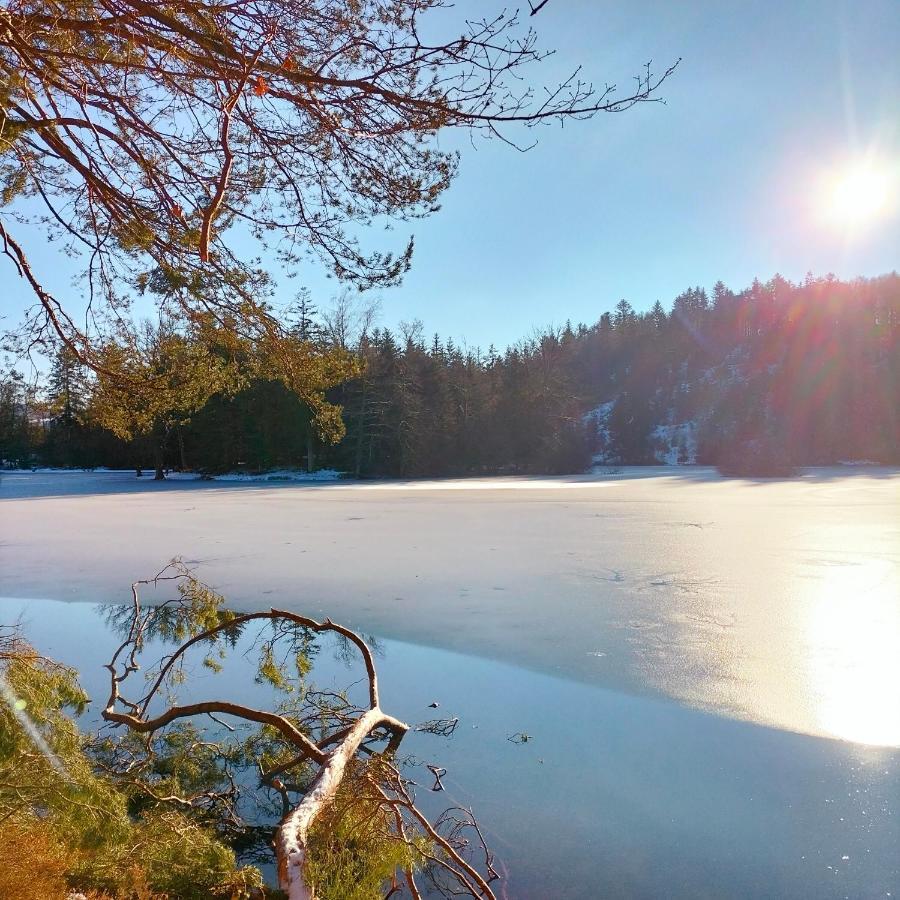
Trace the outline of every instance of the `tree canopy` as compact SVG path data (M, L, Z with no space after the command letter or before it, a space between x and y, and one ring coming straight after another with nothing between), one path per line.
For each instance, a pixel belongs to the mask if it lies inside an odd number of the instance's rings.
M432 138L444 127L465 127L510 140L505 127L618 111L659 98L659 88L675 65L655 74L648 65L624 93L609 84L596 88L576 71L561 83L538 91L530 80L533 65L545 58L533 30L502 9L466 23L448 39L428 37L445 26L446 0L173 0L13 0L0 9L0 236L3 251L37 297L22 333L26 349L55 337L96 370L104 365L95 352L109 326L127 318L135 296L151 290L164 314L189 319L212 313L223 327L255 336L279 334L281 327L266 300L272 283L256 255L265 248L291 268L307 253L319 257L338 278L362 288L396 283L411 264L412 237L396 248L367 250L359 244L357 231L377 219L409 219L432 214L458 167L457 155L437 148ZM89 314L82 325L69 303L51 295L32 266L19 227L28 218L59 238L82 260Z
M303 401L311 412L319 436L332 443L345 434L340 409L326 400L325 391L356 372L358 368L348 353L338 348L321 348L287 331L274 342L252 341L211 325L208 319L205 327L195 327L185 332L164 321L158 327L146 321L141 328L120 327L117 338L104 343L97 352L99 366L89 409L91 421L123 439L147 438L151 442L158 479L162 477L164 451L169 435L175 429L188 424L213 396L230 397L253 382L278 382Z

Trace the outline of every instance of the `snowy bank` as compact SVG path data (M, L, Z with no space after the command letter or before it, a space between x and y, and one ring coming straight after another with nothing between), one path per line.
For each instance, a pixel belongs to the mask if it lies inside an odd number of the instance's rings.
M211 475L195 472L170 471L166 473L166 480L175 481L188 481L251 482L330 482L340 480L344 475L335 469L322 469L314 472L295 470L278 470L258 473L238 472ZM24 469L20 468L0 469L0 474L19 475L27 474L56 475L113 474L118 475L135 473L135 469L113 469L104 467L90 468L68 468L36 467ZM144 479L153 480L152 470L145 470Z

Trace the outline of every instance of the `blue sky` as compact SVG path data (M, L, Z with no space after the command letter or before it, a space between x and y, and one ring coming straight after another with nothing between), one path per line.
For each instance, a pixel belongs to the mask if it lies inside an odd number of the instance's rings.
M552 0L533 21L543 45L558 53L533 72L536 81L552 82L579 63L596 82L616 81L623 87L647 59L662 67L679 56L684 60L663 91L667 104L650 104L625 112L511 136L540 138L538 147L523 155L502 144L445 133L440 144L463 150L461 171L433 219L396 226L397 246L412 231L417 247L413 268L402 287L380 292L383 325L419 317L427 328L479 346L504 345L549 322L594 321L623 296L643 310L659 299L666 305L689 284L711 285L720 278L736 289L777 272L796 280L809 271L847 276L879 274L900 267L900 212L896 206L877 222L850 235L819 214L824 174L875 150L882 162L900 172L900 6L897 0L789 2L616 2ZM340 288L312 264L284 286L284 299L306 284L321 307ZM6 267L0 271L0 312L15 313L25 296ZM31 251L52 286L63 270L50 247ZM486 10L490 0L462 3L463 9Z

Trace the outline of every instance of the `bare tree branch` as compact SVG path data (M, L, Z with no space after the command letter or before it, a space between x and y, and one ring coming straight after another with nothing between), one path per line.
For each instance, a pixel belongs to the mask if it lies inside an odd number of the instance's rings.
M100 364L92 350L112 326L128 319L133 300L151 292L163 313L192 320L213 315L224 329L276 335L281 325L268 303L272 280L256 258L266 249L293 271L308 253L321 259L336 277L361 289L396 284L411 266L412 239L393 249L363 250L355 235L384 218L407 221L432 214L457 171L458 156L441 150L434 140L443 128L464 128L517 145L510 128L623 111L639 103L656 102L675 65L640 73L633 89L620 94L612 83L595 88L577 69L561 83L541 89L530 78L548 54L538 47L536 34L515 15L502 12L462 23L444 41L422 39L445 0L232 0L176 0L162 4L140 0L18 0L0 7L0 182L4 254L39 301L24 323L24 343L32 348L52 333L92 368ZM64 249L82 259L88 302L84 326L41 286L11 233L13 223L27 220L61 242ZM236 252L248 243L231 239L239 232L256 242L252 252ZM531 1L529 19L546 5Z
M337 800L348 777L361 779L341 802L349 809L366 809L364 822L385 840L406 846L410 858L444 872L452 888L437 887L449 896L463 893L495 900L489 883L498 876L482 835L470 813L448 811L434 826L418 811L407 780L391 762L409 726L381 710L374 657L365 639L346 627L279 609L236 615L221 608L221 598L198 581L182 563L174 562L151 579L132 584L132 603L127 613L112 613L125 635L109 662L110 693L101 717L113 726L124 726L140 741L107 744L97 751L100 769L152 804L168 804L216 822L226 831L246 829L237 811L242 781L232 773L231 765L253 766L262 787L275 792L282 811L274 842L279 884L290 900L316 896L308 874L312 833L323 813L334 816ZM303 706L277 712L221 699L179 703L175 694L189 652L231 647L250 624L266 625L272 632L261 644L254 642L275 684L283 679L272 650L284 639L292 649L309 634L331 633L359 652L366 672L368 707L360 709L336 692L311 690L303 693ZM217 776L189 790L179 790L171 778L154 781L155 757L176 745L193 760L205 759ZM219 716L264 726L240 752L229 744L201 737L189 722L206 716L222 726ZM123 692L133 675L141 669L140 658L149 639L175 638L176 648L151 669L144 695L130 700ZM178 588L178 597L145 609L139 592L146 584L163 587L169 582ZM407 888L413 900L421 897L412 864L403 865L394 874L388 896ZM469 841L460 835L473 827L483 849L485 877L467 856ZM453 734L457 721L430 723L436 733ZM181 735L181 742L166 742L166 733ZM430 766L438 781L445 770ZM386 742L379 753L371 745ZM226 731L233 735L238 730L229 724Z

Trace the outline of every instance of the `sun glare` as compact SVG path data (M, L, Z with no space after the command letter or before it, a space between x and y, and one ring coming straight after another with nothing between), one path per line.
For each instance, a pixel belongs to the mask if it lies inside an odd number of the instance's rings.
M896 189L896 179L888 167L871 162L858 162L830 175L825 192L825 211L828 218L838 226L854 229L872 225L889 211L895 199Z
M853 742L900 748L900 662L896 650L900 634L900 614L897 609L893 566L885 560L870 559L823 568L823 578L808 581L806 638L809 645L805 654L808 665L808 685L818 726L827 734Z

